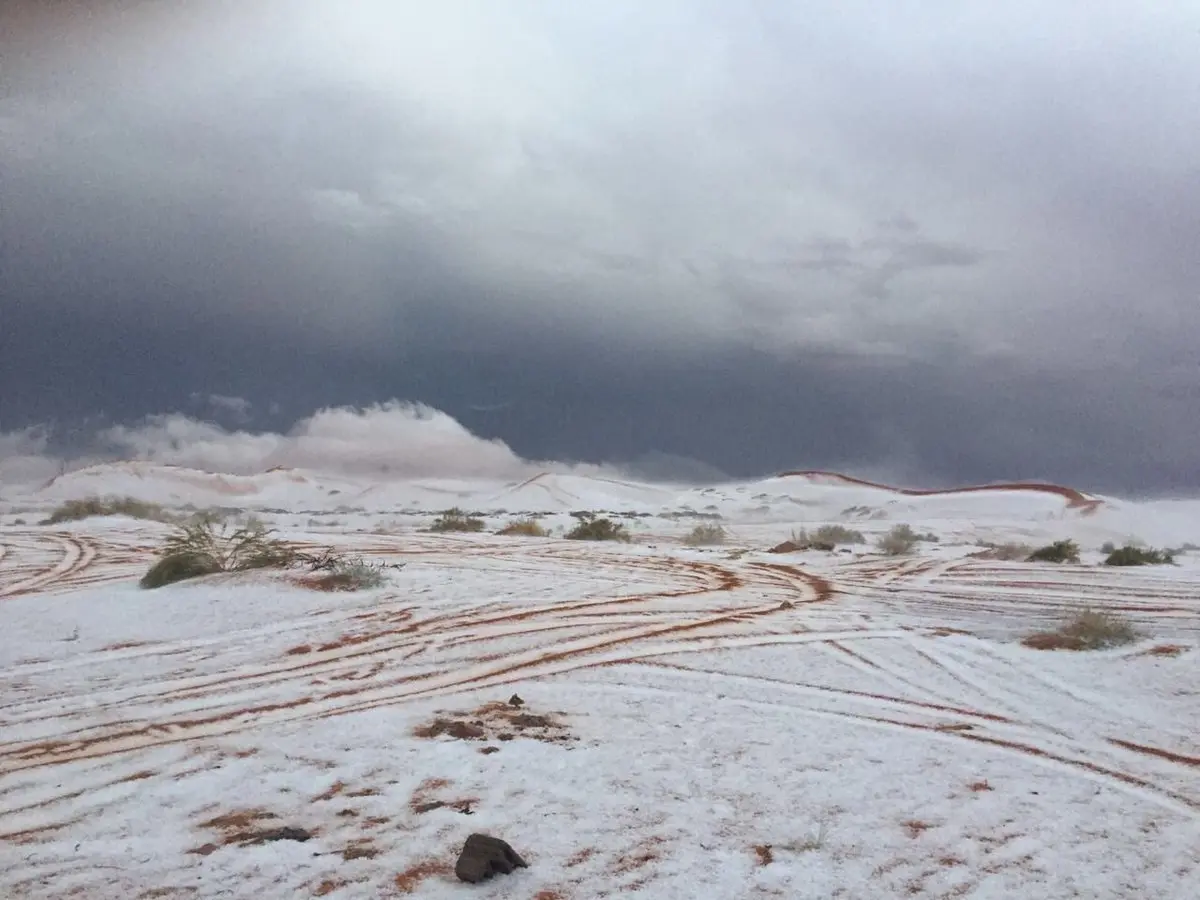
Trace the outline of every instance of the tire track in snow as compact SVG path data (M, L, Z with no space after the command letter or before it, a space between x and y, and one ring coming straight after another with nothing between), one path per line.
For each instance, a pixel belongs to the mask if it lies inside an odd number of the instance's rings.
M95 556L95 549L90 544L64 533L45 535L42 544L52 544L62 555L48 568L42 569L35 574L0 588L0 599L18 596L45 589L69 575L84 568L91 563Z
M239 730L255 718L279 719L268 714L306 708L303 715L345 714L365 707L362 700L352 705L346 701L367 694L370 706L383 705L430 693L423 683L439 679L438 693L463 688L499 675L528 677L546 663L638 642L710 628L750 616L777 612L777 602L769 605L678 621L656 622L596 637L581 638L504 657L483 670L457 669L454 676L439 672L418 673L397 677L389 685L376 683L308 695L280 703L259 703L233 709L221 708L206 715L182 715L167 724L130 721L109 724L104 735L87 728L56 740L0 747L0 770L17 770L53 761L87 758L187 739L190 734L224 734ZM328 648L338 653L337 666L302 660L268 672L216 677L203 686L191 684L182 689L182 697L190 702L214 695L229 707L234 688L256 693L303 672L307 677L332 678L351 660L354 667L360 667L365 657L388 653L428 640L431 634L419 632L419 622L404 627L412 637L383 647L359 648L373 638L370 634ZM730 591L743 585L741 577L729 569L711 564L687 563L685 569L704 578L707 583L628 597L574 602L486 617L483 624L521 622L544 614L600 607L623 606L655 599L684 597L717 591ZM142 698L147 702L166 703L181 696L178 687L175 694L155 694ZM817 597L826 594L826 583L814 578ZM132 702L127 695L111 704L115 709ZM799 571L783 567L795 579L802 579ZM477 629L481 622L468 620L464 625ZM96 713L94 704L85 712Z
M786 703L725 697L721 702L777 714L783 710L801 715L837 720L894 731L901 731L931 739L950 741L968 741L1076 777L1082 777L1192 819L1200 819L1200 801L1176 791L1158 786L1148 779L1059 752L1045 749L1023 741L981 734L975 731L950 729L933 724L844 711L835 709L806 707ZM691 694L683 690L646 685L632 685L606 681L601 684L578 683L572 687L577 690L613 690L632 693Z

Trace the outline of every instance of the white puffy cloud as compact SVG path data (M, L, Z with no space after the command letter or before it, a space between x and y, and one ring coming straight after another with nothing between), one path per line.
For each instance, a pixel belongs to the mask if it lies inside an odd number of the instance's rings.
M113 426L100 433L101 440L116 456L237 474L249 474L280 466L353 474L387 475L394 477L466 477L495 478L517 477L532 471L531 464L521 459L503 442L477 437L446 413L418 404L393 401L360 409L347 407L325 408L300 421L287 434L230 430L177 413L153 416L136 425Z

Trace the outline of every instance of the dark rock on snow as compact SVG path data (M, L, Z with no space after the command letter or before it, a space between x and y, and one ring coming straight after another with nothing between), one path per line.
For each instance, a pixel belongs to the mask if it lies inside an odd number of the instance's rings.
M460 880L471 883L477 883L488 879L497 874L510 874L517 868L527 867L527 863L519 856L507 842L487 835L476 833L469 836L465 842L455 868L456 875Z

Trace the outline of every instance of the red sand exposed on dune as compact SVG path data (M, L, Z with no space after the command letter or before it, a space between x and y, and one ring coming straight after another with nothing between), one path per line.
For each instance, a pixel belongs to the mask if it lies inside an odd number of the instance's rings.
M1080 509L1085 513L1094 512L1103 502L1089 497L1077 490L1053 484L1033 482L1019 482L972 486L944 489L906 489L882 484L834 472L819 470L797 470L780 473L777 477L822 477L854 485L875 488L907 496L934 496L967 493L1005 491L1027 491L1047 493L1066 498L1068 507Z

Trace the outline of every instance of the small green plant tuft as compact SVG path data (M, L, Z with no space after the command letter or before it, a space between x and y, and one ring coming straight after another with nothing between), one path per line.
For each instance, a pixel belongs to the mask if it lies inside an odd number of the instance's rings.
M578 524L565 535L566 539L575 540L628 542L632 539L625 526L605 517L597 517L594 513L586 512L571 513L578 520Z
M67 501L54 510L41 524L52 525L70 521L77 521L93 517L122 515L133 518L165 522L172 521L172 517L158 504L147 503L128 496L122 497L111 496L103 498L95 497Z
M456 507L445 511L434 520L429 527L429 531L438 533L455 532L463 532L474 533L483 531L485 524L484 520L477 516L467 514L462 510Z
M261 522L252 521L243 526L233 528L207 518L202 518L177 527L175 532L166 539L158 560L139 582L143 588L152 589L195 577L223 572L268 568L285 568L297 562L298 555L292 546L273 537Z
M1060 649L1078 651L1096 650L1133 643L1141 637L1140 633L1124 618L1112 614L1090 610L1085 610L1056 630L1031 634L1022 639L1022 645L1033 649L1050 650Z
M1059 564L1064 563L1078 563L1080 559L1080 548L1073 540L1060 540L1036 550L1029 554L1026 561L1031 562L1046 562Z
M691 547L710 546L718 546L725 543L727 536L727 532L721 525L706 523L696 525L683 539L684 544Z
M1169 550L1159 550L1151 548L1144 548L1131 545L1112 549L1103 563L1108 566L1124 566L1165 565L1174 564L1174 553Z
M497 532L498 535L509 536L544 537L549 536L549 532L535 517L527 517L510 522Z
M887 556L897 556L910 553L920 539L908 524L897 524L877 541L877 548Z

